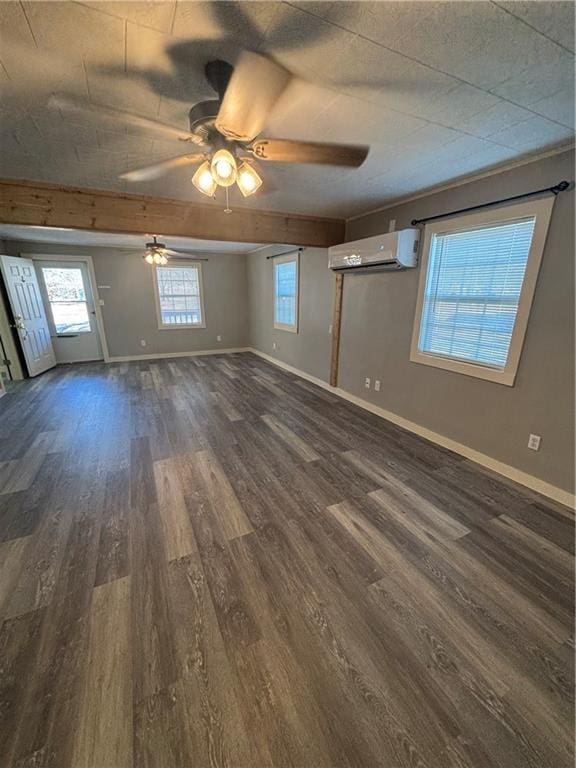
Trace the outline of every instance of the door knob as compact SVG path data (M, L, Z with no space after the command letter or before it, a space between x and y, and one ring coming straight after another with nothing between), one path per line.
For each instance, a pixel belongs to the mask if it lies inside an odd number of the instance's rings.
M14 318L15 323L10 326L22 332L22 341L26 340L28 333L26 326L24 325L22 317L17 314Z

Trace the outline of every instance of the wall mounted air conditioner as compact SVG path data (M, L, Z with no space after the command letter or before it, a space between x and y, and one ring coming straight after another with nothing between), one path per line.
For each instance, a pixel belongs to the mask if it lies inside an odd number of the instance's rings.
M420 230L412 228L396 231L334 246L329 248L329 268L336 272L360 273L394 271L417 267L418 260L418 252L420 237Z

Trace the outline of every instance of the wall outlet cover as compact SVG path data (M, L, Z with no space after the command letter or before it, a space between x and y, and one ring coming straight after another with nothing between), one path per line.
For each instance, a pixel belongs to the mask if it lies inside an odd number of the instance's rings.
M535 451L538 451L540 446L541 440L541 436L530 433L528 443L528 448Z
M216 338L217 342L221 342L222 341L222 337L223 336L219 335L218 334Z
M371 383L371 379L368 377L366 377L364 381L364 385L366 389L370 389Z
M381 383L380 380L375 380L374 385L374 390L378 392L379 392L381 387Z
M140 340L140 345L143 347L147 346L146 345L146 341L143 339Z

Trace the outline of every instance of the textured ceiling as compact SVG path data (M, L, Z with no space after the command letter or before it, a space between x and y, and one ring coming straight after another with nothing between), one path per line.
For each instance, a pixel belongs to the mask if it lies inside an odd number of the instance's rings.
M0 225L0 239L49 244L77 246L100 246L110 248L131 248L140 249L151 236L95 232L91 231L31 226ZM238 243L226 241L217 241L168 236L159 236L159 240L170 248L202 252L227 253L247 253L263 247L255 243Z
M182 153L181 145L83 119L65 117L44 107L50 94L56 91L158 119L185 128L191 104L213 96L202 75L204 62L217 56L233 62L244 47L269 53L296 76L269 122L265 135L311 140L370 144L368 160L357 170L297 165L270 165L261 168L265 181L261 192L245 201L234 191L233 205L332 216L352 216L435 185L571 141L574 134L574 3L562 2L317 2L167 2L0 2L0 175L206 202L190 185L190 169L177 170L158 181L130 185L118 179L118 173Z

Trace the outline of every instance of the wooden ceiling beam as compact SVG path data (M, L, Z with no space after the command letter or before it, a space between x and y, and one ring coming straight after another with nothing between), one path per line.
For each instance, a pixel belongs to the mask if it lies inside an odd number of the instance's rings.
M241 208L235 208L231 214L226 214L220 205L203 205L179 200L118 193L110 191L77 188L24 180L0 179L0 224L28 225L77 229L105 232L187 237L199 239L325 247L344 241L345 221L341 220Z

